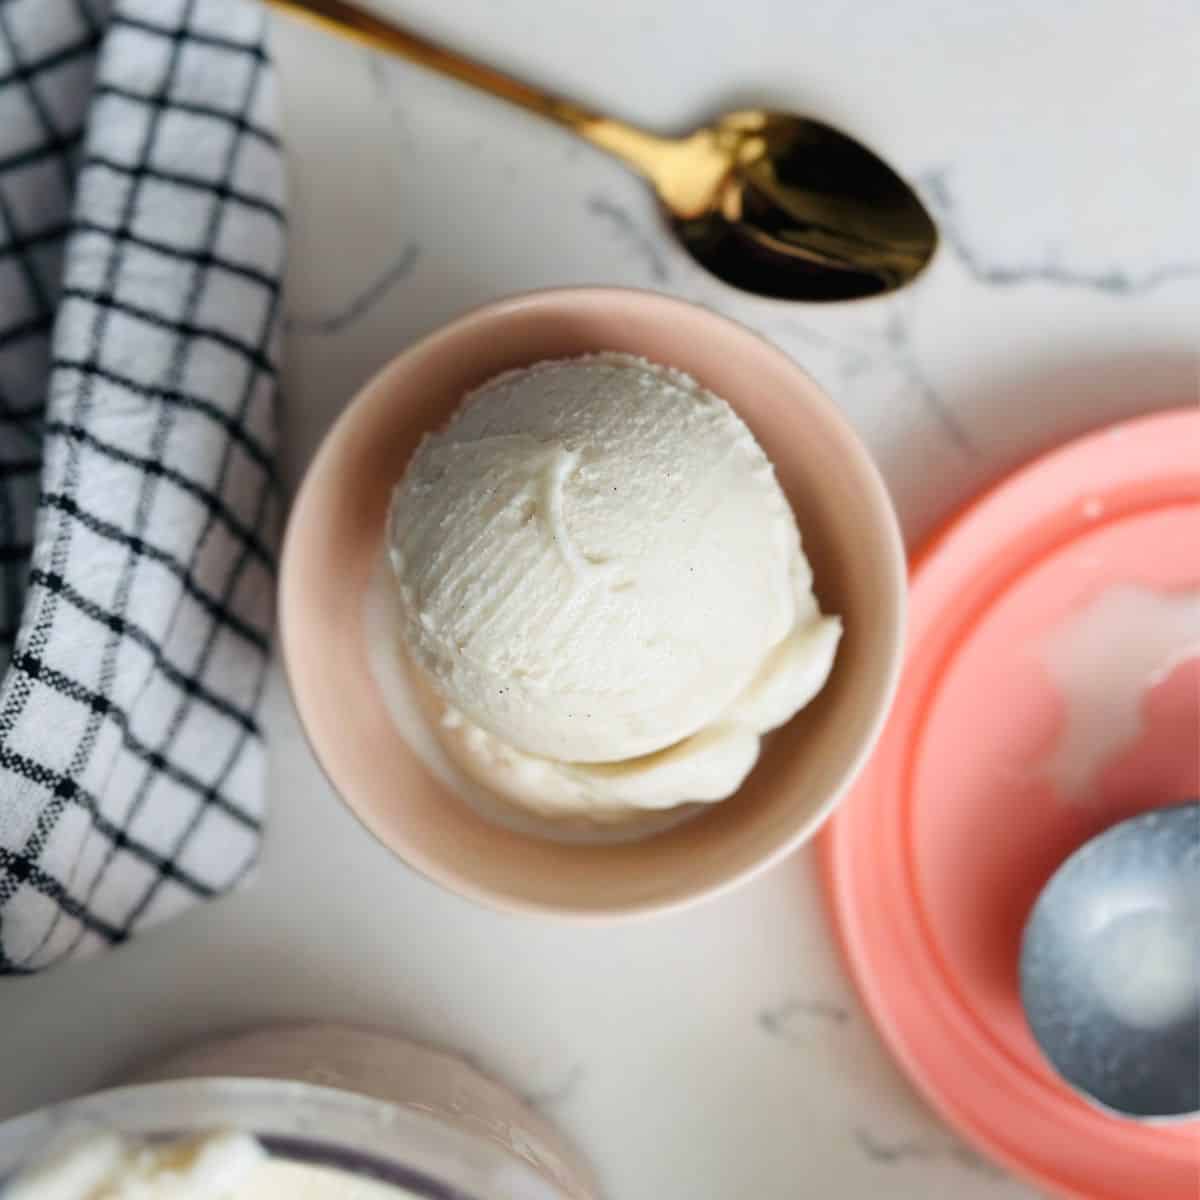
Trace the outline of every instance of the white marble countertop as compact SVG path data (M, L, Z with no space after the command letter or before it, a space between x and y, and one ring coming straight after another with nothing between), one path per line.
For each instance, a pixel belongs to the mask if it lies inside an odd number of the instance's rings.
M361 382L404 345L470 306L512 291L553 284L621 283L667 290L729 312L776 340L824 383L879 457L912 541L1002 470L1072 434L1125 415L1197 401L1196 349L1200 330L1200 156L1196 152L1200 18L1188 0L1102 1L1083 6L1012 0L966 5L940 0L816 0L802 5L766 0L555 0L391 0L381 5L442 40L618 114L671 132L731 103L767 100L854 130L918 184L941 221L947 244L923 282L896 297L840 308L789 306L739 297L704 276L665 237L646 189L614 163L527 115L280 18L274 39L285 96L293 216L285 438L287 477L294 481L323 431ZM312 760L277 672L270 696L272 820L261 872L252 888L152 932L120 953L0 987L0 1116L101 1084L151 1054L202 1034L281 1019L320 1018L386 1026L459 1050L526 1093L594 1158L611 1200L782 1200L800 1195L972 1200L1033 1195L961 1145L922 1104L882 1050L835 955L808 853L734 894L677 916L596 929L491 914L440 891L395 863L342 809Z

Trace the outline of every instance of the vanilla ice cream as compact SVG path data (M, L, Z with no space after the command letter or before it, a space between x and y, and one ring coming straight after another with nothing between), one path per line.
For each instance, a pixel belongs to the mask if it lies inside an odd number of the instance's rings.
M32 1167L5 1186L4 1200L406 1200L412 1193L331 1168L286 1161L267 1155L254 1138L239 1132L222 1132L153 1144L112 1134L98 1134L74 1143Z
M682 373L625 355L606 354L544 363L497 377L469 396L446 429L423 440L394 495L389 524L389 554L398 586L400 637L436 713L441 742L470 775L507 799L546 814L606 816L724 798L736 790L757 759L761 734L788 720L819 691L831 670L842 626L819 612L795 520L763 449L728 404Z

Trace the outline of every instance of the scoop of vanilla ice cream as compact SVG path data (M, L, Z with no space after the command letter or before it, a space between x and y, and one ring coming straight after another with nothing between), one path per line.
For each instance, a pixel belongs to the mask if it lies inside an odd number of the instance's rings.
M28 1168L2 1188L4 1200L407 1200L412 1193L332 1168L286 1161L269 1156L249 1134L231 1131L152 1143L103 1132L73 1143Z
M230 1200L260 1193L241 1190L267 1158L256 1140L248 1135L230 1130L152 1145L110 1133L97 1134L72 1143L30 1167L8 1183L4 1191L5 1200Z
M468 771L503 794L546 811L657 807L722 797L735 790L758 755L758 735L790 718L822 686L832 665L841 623L819 613L795 520L763 450L729 405L684 374L627 355L606 354L544 363L500 376L470 395L445 430L424 439L394 494L388 547L398 586L402 640L432 693L446 706L442 740Z

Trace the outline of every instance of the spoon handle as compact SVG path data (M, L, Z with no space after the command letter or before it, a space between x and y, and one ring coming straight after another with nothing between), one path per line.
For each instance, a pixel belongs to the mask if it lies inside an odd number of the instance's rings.
M457 54L345 0L265 0L268 5L300 17L324 29L377 49L385 50L445 76L453 78L556 123L616 157L651 181L668 207L683 216L706 200L728 168L728 157L706 142L704 133L685 139L664 139L617 120L594 113L566 99L538 90L497 70ZM706 158L709 170L696 173L699 158Z
M324 29L374 48L387 51L443 75L448 76L572 129L582 122L594 119L593 115L566 100L538 90L487 66L447 50L419 35L409 32L347 0L265 0L273 8L290 12Z

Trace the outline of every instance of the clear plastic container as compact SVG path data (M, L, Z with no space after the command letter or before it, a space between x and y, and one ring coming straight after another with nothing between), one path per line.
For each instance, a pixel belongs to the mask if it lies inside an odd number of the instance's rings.
M426 1200L598 1200L587 1166L553 1127L514 1095L454 1057L385 1035L325 1026L254 1033L209 1044L160 1063L134 1083L64 1103L0 1124L0 1182L56 1145L89 1132L112 1131L154 1139L232 1127L254 1133L272 1153L284 1159L330 1167L396 1186L398 1193Z

